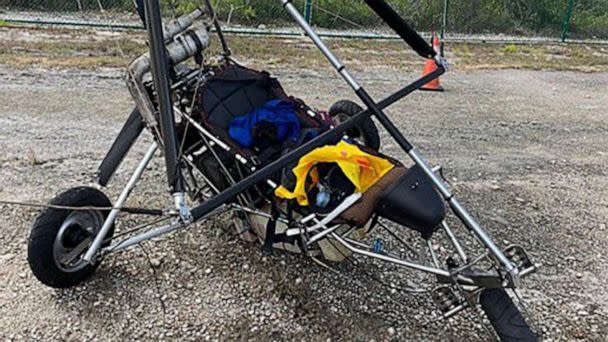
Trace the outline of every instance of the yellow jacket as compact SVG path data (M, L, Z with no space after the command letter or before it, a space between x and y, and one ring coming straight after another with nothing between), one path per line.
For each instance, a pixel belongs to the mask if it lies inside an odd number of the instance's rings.
M385 174L395 166L387 160L361 151L357 146L341 141L336 145L331 145L318 148L303 156L299 161L293 172L296 178L296 184L293 192L282 186L278 187L275 191L275 195L281 198L290 199L296 199L301 206L305 206L309 205L305 187L306 179L312 167L318 163L329 162L336 162L347 178L352 182L357 192L364 192L381 178Z

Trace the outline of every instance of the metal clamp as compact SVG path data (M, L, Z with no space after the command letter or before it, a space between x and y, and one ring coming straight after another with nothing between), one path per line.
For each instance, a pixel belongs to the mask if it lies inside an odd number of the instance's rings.
M185 200L185 196L183 192L178 192L180 193L175 193L173 194L175 206L176 209L180 219L182 220L182 222L187 224L192 222L193 218L189 208Z

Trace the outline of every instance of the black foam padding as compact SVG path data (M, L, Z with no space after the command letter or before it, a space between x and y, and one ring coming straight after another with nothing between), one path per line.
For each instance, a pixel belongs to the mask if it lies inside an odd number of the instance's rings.
M389 5L383 0L365 0L366 4L379 16L413 49L421 56L427 58L431 58L435 57L436 53L433 49L415 30L411 28L399 14Z
M207 121L216 128L227 132L228 128L234 117L244 115L262 106L269 100L277 98L273 91L270 78L267 74L255 72L244 68L230 68L224 72L219 76L208 81L202 94L202 101L203 109L207 114Z
M280 99L294 102L296 108L295 113L299 120L303 132L307 128L313 128L328 129L323 124L321 115L312 119L302 108L304 104L301 100L286 95L279 82L267 73L246 68L235 64L217 70L215 76L205 82L199 91L193 111L195 118L199 118L202 124L221 139L236 148L246 156L254 152L241 147L231 139L228 132L230 124L237 116L245 115L262 106L269 100Z
M114 173L134 143L141 133L145 125L138 110L134 108L133 110L125 123L116 139L100 165L98 169L98 183L103 186L107 184Z
M401 178L396 185L384 192L376 207L376 211L380 216L402 225L409 227L420 232L423 238L427 239L431 237L433 233L445 217L446 213L445 206L442 199L435 189L430 179L418 165L413 165Z

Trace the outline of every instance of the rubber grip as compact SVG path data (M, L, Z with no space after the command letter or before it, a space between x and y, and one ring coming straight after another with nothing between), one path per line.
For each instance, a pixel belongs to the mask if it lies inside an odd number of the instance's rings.
M384 21L388 24L390 28L396 32L405 42L421 56L427 58L435 58L436 53L433 49L415 30L411 28L399 14L388 4L383 0L365 0L365 3Z

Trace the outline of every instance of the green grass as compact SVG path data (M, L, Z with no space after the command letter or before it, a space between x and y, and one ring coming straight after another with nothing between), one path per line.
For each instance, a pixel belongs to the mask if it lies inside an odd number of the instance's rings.
M147 50L142 32L125 32L118 36L109 36L86 30L47 30L20 28L29 32L28 39L15 39L7 27L0 30L0 63L19 68L34 66L49 68L74 68L93 69L97 67L125 67L131 60ZM453 67L458 70L517 68L540 70L567 70L591 72L596 71L608 71L608 46L572 44L534 45L454 43L446 45L447 57ZM235 57L255 67L264 68L299 68L331 71L322 54L307 39L294 38L251 37L228 35L228 40ZM358 40L346 40L331 39L326 42L351 69L362 70L378 67L389 67L406 71L420 71L424 62L400 41ZM219 52L218 43L212 40L212 46L206 53L212 55ZM33 39L38 33L41 39Z
M516 53L517 51L518 50L516 45L512 44L508 44L503 47L502 51L507 54L512 53Z

